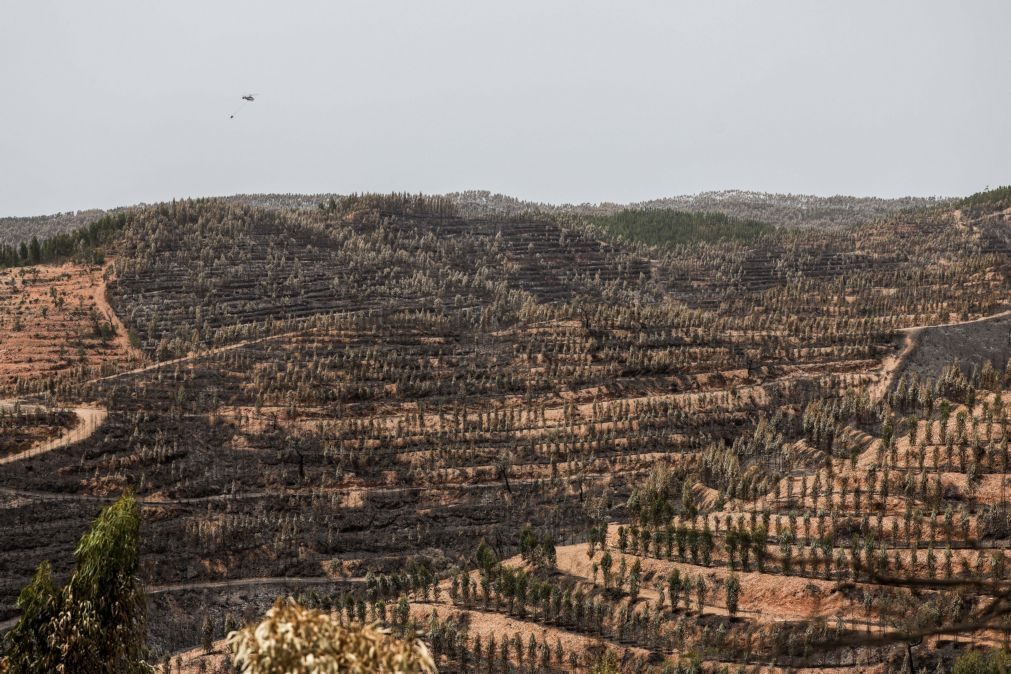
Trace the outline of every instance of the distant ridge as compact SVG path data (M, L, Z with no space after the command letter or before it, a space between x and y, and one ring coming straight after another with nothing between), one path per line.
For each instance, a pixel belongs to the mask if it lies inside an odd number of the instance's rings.
M792 227L836 227L863 224L905 211L951 205L955 199L943 197L904 197L891 199L839 195L830 197L798 194L784 194L737 190L701 192L693 195L681 195L625 204L611 202L555 205L524 201L509 196L483 191L469 191L444 195L455 200L462 214L487 214L510 215L527 212L570 213L599 216L610 215L629 208L649 208L724 214L747 220L758 220L779 226Z
M534 213L602 216L611 215L627 208L651 208L723 214L746 220L758 220L777 226L800 228L839 227L864 224L902 212L951 205L956 199L941 197L904 197L891 199L837 195L829 197L797 194L779 194L740 190L709 191L691 195L681 195L625 204L609 202L573 204L552 204L528 201L486 190L470 190L442 195L454 202L462 216L509 216ZM16 245L35 236L41 239L75 230L96 220L106 214L119 211L126 207L107 210L95 209L27 217L0 217L0 244ZM238 194L219 198L230 202L275 210L293 210L314 207L325 200L343 195L334 193L299 194L295 193L267 193L263 194Z

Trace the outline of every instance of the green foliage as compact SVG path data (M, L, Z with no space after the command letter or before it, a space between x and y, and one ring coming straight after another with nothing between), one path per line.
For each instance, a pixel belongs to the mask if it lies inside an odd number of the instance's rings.
M53 582L51 565L47 561L40 564L32 580L20 593L17 604L22 613L19 622L6 636L6 654L0 662L0 672L13 674L23 672L29 672L36 668L40 671L55 671L59 661L58 655L47 642L48 635L52 632L51 620L58 612L59 597Z
M613 235L650 245L665 246L688 243L724 240L750 240L762 235L774 233L777 228L767 223L755 220L744 220L718 213L707 213L662 209L626 209L611 215L592 217L591 221Z
M32 580L20 594L17 604L22 612L20 620L6 637L6 653L0 664L2 674L25 674L37 672L66 672L128 674L154 671L144 662L146 630L146 603L142 587L136 576L139 566L139 537L140 519L136 503L131 494L127 494L103 510L89 531L83 536L75 551L76 567L66 585L57 590L48 561L41 564Z
M613 650L608 649L599 656L594 663L591 670L591 674L617 674L621 671L619 658Z
M7 245L0 245L0 268L61 262L69 260L85 263L101 264L104 260L104 247L115 239L128 221L125 213L104 217L73 232L57 234L40 242L34 236L30 244L23 243L18 247Z
M686 504L682 502L682 494L686 489L690 495L690 482L686 481L687 470L683 467L673 468L663 463L656 463L648 478L640 485L634 487L626 504L630 513L644 525L660 526L669 522L672 516L678 512L678 503L682 504L683 509Z
M494 552L482 537L476 552L476 561L479 568L481 568L486 575L490 574L498 564L498 559Z
M541 532L534 529L528 522L521 530L520 541L520 550L522 558L537 567L554 568L556 562L555 538L548 532Z
M605 550L600 562L600 567L602 571L605 590L609 587L610 581L610 575L613 564L613 558L609 550Z
M94 336L104 342L110 341L116 334L115 326L110 322L102 320L97 312L92 312L91 318L93 331Z
M629 577L629 594L634 602L638 597L642 575L641 560L638 557L633 564Z
M1003 650L994 650L987 653L979 651L972 651L961 656L957 659L952 670L952 674L1005 674L1011 670L1011 656Z
M726 580L726 605L728 613L732 617L736 615L738 608L741 591L741 586L739 578L736 573L731 573Z
M339 198L332 197L319 203L319 208L322 212L344 214L360 211L375 211L381 214L448 217L456 215L456 208L453 202L445 197L417 194L413 195L405 192L384 194L370 193L355 193Z
M961 208L1002 207L1007 207L1011 206L1011 185L1008 185L982 191L971 195L960 201L958 205Z

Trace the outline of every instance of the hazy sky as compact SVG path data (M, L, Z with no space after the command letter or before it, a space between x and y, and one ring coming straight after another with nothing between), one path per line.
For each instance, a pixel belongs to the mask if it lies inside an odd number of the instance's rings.
M542 201L625 201L724 188L824 194L894 195L956 195L1011 181L1011 2L1007 0L670 1L432 0L225 1L221 0L1 0L0 5L0 215L20 215L241 192L453 191L478 187ZM241 94L260 93L255 103L242 105Z

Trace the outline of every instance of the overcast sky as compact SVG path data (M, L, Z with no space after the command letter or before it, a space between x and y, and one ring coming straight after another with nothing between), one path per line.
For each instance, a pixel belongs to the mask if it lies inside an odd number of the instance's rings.
M240 192L453 191L480 187L538 201L626 201L725 188L818 194L899 195L959 195L1011 181L1011 4L1008 0L668 1L439 0L215 1L3 0L0 4L0 215L22 215ZM260 94L253 104L239 100L244 93Z

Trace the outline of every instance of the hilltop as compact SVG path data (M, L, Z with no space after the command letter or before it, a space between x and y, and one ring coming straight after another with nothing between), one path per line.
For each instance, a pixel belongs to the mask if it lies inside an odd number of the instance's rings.
M455 205L459 215L477 217L503 217L537 213L572 214L595 216L610 215L625 209L664 209L706 213L717 213L743 219L760 220L776 226L799 227L833 227L863 224L898 213L950 205L953 199L909 197L886 199L872 197L789 195L737 190L713 191L626 204L611 203L559 205L527 201L479 189L442 195ZM78 229L108 214L119 212L121 208L108 211L99 209L26 217L0 217L0 244L17 245L36 236L41 239ZM233 203L275 210L296 210L316 207L322 202L347 196L334 193L310 194L243 194L220 198Z

